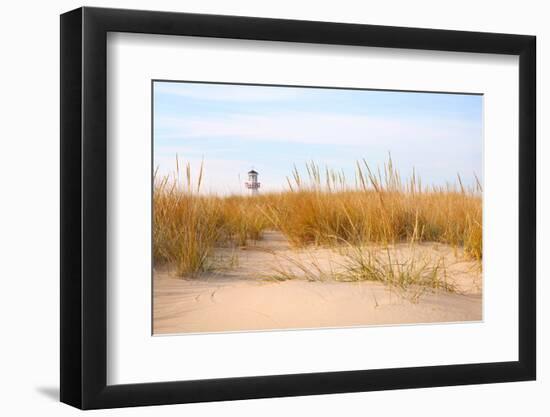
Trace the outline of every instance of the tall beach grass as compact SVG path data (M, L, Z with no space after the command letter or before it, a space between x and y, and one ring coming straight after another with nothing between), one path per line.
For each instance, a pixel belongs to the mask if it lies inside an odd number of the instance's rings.
M407 241L412 242L431 241L444 243L460 248L472 259L482 260L482 190L478 180L475 186L466 188L458 175L456 183L443 186L424 186L414 172L407 181L402 180L390 157L382 169L374 171L364 160L356 162L354 179L347 179L342 172L323 169L313 162L307 164L303 174L295 167L287 179L286 191L249 196L236 195L224 196L200 193L204 169L201 163L195 180L188 163L182 173L178 163L174 176L155 176L153 202L153 251L155 264L169 263L175 266L179 275L193 275L209 268L209 259L215 246L244 246L262 238L262 232L267 229L280 230L295 248L313 245L335 247L346 245L361 247L372 243L386 245Z

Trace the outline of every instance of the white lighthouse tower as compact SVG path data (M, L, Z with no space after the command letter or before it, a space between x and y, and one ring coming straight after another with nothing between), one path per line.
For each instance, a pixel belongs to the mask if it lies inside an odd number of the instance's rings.
M260 187L260 183L258 181L258 172L257 172L253 169L248 172L248 182L245 183L245 185L250 191L251 195L257 195Z

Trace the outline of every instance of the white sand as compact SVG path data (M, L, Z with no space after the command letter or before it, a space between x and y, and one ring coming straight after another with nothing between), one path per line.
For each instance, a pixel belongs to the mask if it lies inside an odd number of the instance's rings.
M308 281L302 269L340 272L342 259L340 255L328 249L291 250L280 233L271 232L255 247L238 250L220 249L216 253L219 262L228 265L231 259L233 263L220 272L204 274L194 279L176 278L170 269L154 272L154 334L209 332L355 326L368 325L472 321L482 320L481 272L478 263L465 260L450 247L440 244L421 244L414 247L415 254L423 259L445 260L446 281L455 285L457 293L412 289L404 293L377 282L336 282L326 275L323 281ZM398 259L407 259L411 254L411 248L405 244L391 248L392 255ZM281 270L293 272L299 278L281 282L272 280Z

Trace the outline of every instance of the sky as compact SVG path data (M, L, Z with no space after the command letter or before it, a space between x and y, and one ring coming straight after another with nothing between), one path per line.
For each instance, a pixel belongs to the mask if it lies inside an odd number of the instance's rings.
M482 162L483 135L482 116L483 96L477 95L269 86L154 81L154 167L161 174L174 173L177 154L180 164L190 162L193 174L197 176L200 165L204 160L204 176L202 192L222 194L244 193L248 170L254 169L259 173L260 191L277 191L287 189L286 177L290 176L294 165L304 174L306 162L313 161L321 167L344 172L350 184L354 183L356 161L364 160L373 168L382 167L389 154L404 180L412 174L413 168L424 184L442 185L448 182L455 183L458 172L465 184L475 184L475 175L483 181Z

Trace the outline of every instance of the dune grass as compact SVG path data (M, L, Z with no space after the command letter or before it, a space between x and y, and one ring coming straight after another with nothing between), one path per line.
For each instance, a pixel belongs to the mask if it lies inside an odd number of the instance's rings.
M209 255L221 236L221 229L224 225L223 212L217 198L199 196L202 179L203 169L202 165L195 185L192 183L190 164L186 165L185 176L180 175L179 164L177 163L175 177L164 177L159 179L155 173L153 204L153 256L155 264L169 263L174 265L179 275L190 274L206 270L208 266Z
M476 260L482 259L482 191L479 181L475 187L465 188L459 175L456 183L441 187L423 186L414 172L408 180L403 182L390 157L382 170L373 171L364 160L357 162L355 178L350 182L340 171L322 170L313 162L307 165L302 175L296 167L287 180L287 191L249 196L234 195L225 197L200 193L204 170L201 164L196 180L191 177L191 167L187 164L183 175L177 165L175 176L155 177L153 201L153 251L155 264L169 263L175 265L179 275L191 275L207 270L214 246L243 246L260 239L264 230L272 229L281 231L292 245L298 248L312 245L349 248L351 266L354 259L357 265L351 269L360 277L369 275L371 270L384 274L386 280L416 281L426 285L429 272L418 273L419 263L411 263L400 271L395 263L382 261L361 251L354 253L356 249L372 244L390 245L394 243L431 241L445 243L464 250L467 255ZM438 285L437 280L431 279L432 285Z
M153 202L153 257L155 264L170 264L175 266L178 275L193 275L210 269L214 264L210 262L213 248L218 245L229 245L244 246L250 240L257 240L261 238L261 233L269 224L268 219L259 211L259 207L253 201L239 196L221 197L213 195L200 195L204 169L201 163L196 180L192 179L191 166L187 163L183 174L180 170L177 158L175 175L159 177L155 172L154 179Z
M414 236L417 241L434 241L462 247L474 258L481 259L482 251L481 190L479 184L476 189L467 190L462 186L452 186L423 188L415 174L403 185L398 172L394 167L390 158L383 171L374 174L364 160L357 164L355 183L354 187L347 186L342 174L326 171L324 184L318 167L312 162L308 167L308 177L305 181L296 170L289 183L291 191L277 195L274 203L267 207L267 213L275 227L283 232L294 245L301 246L310 244L333 245L341 241L355 244L376 243L389 244L409 240Z
M306 251L301 253L299 257L283 255L272 252L276 260L281 259L287 262L281 262L272 269L272 273L268 275L268 280L283 281L302 278L311 281L320 281L333 280L347 282L374 281L387 285L391 291L395 291L402 297L414 303L418 302L421 296L427 291L457 292L455 285L447 280L447 268L445 256L437 256L418 247L418 223L416 223L414 232L406 246L399 249L392 245L353 244L344 240L334 248L333 256L322 254L323 262L316 256L315 252Z

